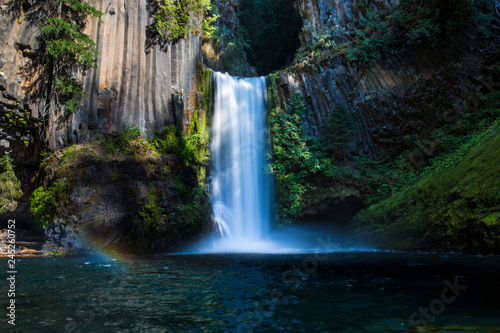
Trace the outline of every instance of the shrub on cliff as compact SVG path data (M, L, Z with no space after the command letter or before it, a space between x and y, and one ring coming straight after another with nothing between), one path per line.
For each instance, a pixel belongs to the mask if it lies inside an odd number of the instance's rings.
M8 10L15 18L23 14L29 26L39 29L36 46L23 69L25 76L31 78L26 89L30 99L44 106L41 115L42 124L47 129L39 132L47 134L46 141L55 149L54 124L60 115L58 108L70 113L77 109L84 94L82 88L83 84L75 73L85 74L88 69L95 67L98 54L95 42L84 31L89 16L99 17L102 13L83 0L71 0L39 1L27 2L19 0L11 0L7 5Z
M271 170L274 175L277 200L278 223L289 223L291 219L302 215L304 199L316 188L310 182L310 176L319 177L320 172L323 177L333 178L337 170L320 150L314 149L315 139L305 136L303 126L302 115L306 110L302 95L296 92L284 105L283 109L276 107L271 111L269 117L270 129L272 133L272 161Z
M59 203L64 201L64 195L67 189L66 179L61 179L46 187L42 186L38 187L32 194L30 200L30 205L31 211L38 222L42 224L45 229L52 220L56 212L56 208Z
M327 154L341 157L341 161L345 161L345 158L349 143L353 137L354 133L354 121L348 111L344 104L339 103L335 105L330 116L329 116L325 135L322 138L323 143L322 150L326 152Z
M214 25L218 17L216 14L212 13L212 6L210 0L148 0L148 9L149 15L153 18L153 22L148 26L146 31L147 35L146 47L148 48L158 44L162 49L166 49L168 45L173 44L185 38L190 31L195 28L192 23L193 19L203 17L202 26L202 31L205 38L213 38L217 29Z
M493 10L491 6L493 1L485 0L478 0L474 1L466 0L453 1L443 0L424 1L414 0L403 0L397 5L389 9L376 9L377 5L371 0L357 0L355 7L362 12L361 23L357 30L358 38L349 45L344 45L347 55L351 60L378 61L384 54L392 52L395 48L399 49L406 44L411 44L415 45L426 44L432 45L439 44L444 47L452 45L467 37L473 37L479 33L485 33L487 25L491 22Z
M157 150L163 154L168 155L174 155L179 157L184 158L189 161L193 161L195 157L193 152L190 148L188 141L183 137L178 128L174 125L171 125L159 131L155 132L155 136L152 140L152 144Z
M14 168L12 164L13 159L11 158L9 154L5 154L4 156L0 158L0 170L4 170L0 174L0 214L4 214L7 210L6 206L11 202L16 200L20 198L23 193L21 189L21 185L14 172Z

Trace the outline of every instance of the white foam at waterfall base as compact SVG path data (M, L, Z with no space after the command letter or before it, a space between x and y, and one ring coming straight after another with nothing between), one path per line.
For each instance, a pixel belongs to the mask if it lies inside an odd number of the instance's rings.
M209 184L216 234L198 245L192 253L290 253L352 251L352 248L348 248L332 243L327 246L319 246L317 241L303 241L307 231L296 231L292 233L271 232L272 210L272 177L269 173L267 156L270 149L266 127L265 97L266 81L264 77L240 78L214 72L215 82L214 114L212 121L212 141L211 145L212 165ZM362 251L371 249L356 249Z

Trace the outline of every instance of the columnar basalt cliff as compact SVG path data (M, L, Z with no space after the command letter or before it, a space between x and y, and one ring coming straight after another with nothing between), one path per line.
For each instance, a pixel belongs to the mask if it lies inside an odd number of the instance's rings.
M307 134L318 137L324 134L329 116L335 103L344 103L353 116L357 127L355 145L366 156L379 159L389 153L399 152L411 146L402 139L416 133L422 138L426 138L439 126L455 121L464 108L475 106L482 91L493 88L493 79L486 66L491 59L481 58L474 54L451 51L444 55L441 50L430 48L426 50L411 50L399 53L369 68L364 68L345 59L338 59L311 69L306 63L297 65L287 73L280 75L281 81L279 96L282 103L295 91L300 91L304 96L309 110L304 117Z
M345 104L355 120L357 128L354 147L367 156L377 159L409 148L412 143L404 142L404 138L414 134L426 139L439 126L455 122L464 109L477 107L480 94L498 89L499 73L490 69L499 58L492 47L498 44L498 26L495 26L489 38L484 38L480 42L468 41L467 47L441 48L430 46L404 48L374 64L364 64L340 55L332 59L315 61L310 59L300 60L279 74L278 98L283 104L293 91L300 91L305 98L308 110L304 117L306 134L319 137L325 133L328 118L334 105L339 102ZM354 33L353 29L364 15L355 9L353 0L314 0L296 2L304 22L300 40L303 46L314 43L324 34L332 34L332 30L342 28L346 31L336 42L341 42ZM379 3L379 8L390 8L400 1L388 1Z
M201 18L193 19L192 23L196 28L191 30L186 37L175 44L161 50L156 46L147 48L146 26L152 22L148 12L146 0L115 0L103 2L95 2L94 6L103 13L102 17L89 19L86 31L96 43L99 54L97 68L89 71L83 79L86 96L80 108L66 120L57 124L56 143L61 146L99 138L104 134L118 131L123 124L136 124L146 136L152 136L154 131L174 123L181 127L189 126L190 116L185 110L193 110L196 101L189 98L189 93L195 90L196 63L201 61ZM20 19L11 23L11 18L2 14L0 27L2 31L0 43L5 45L0 58L9 90L22 98L24 94L22 86L30 78L20 76L19 69L26 61L25 56L29 56L29 51L35 43L36 31L26 27ZM34 106L34 116L38 115Z

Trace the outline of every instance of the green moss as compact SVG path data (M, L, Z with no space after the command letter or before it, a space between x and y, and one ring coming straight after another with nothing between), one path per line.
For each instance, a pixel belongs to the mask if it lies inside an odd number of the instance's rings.
M485 139L470 149L461 161L448 168L438 168L433 172L429 172L416 184L359 213L357 217L358 230L363 238L379 241L384 247L404 249L415 249L452 251L465 251L486 253L491 252L500 253L500 186L500 133L500 125L497 124L485 132Z
M155 228L153 229L159 230L160 226L158 223L160 219L160 210L158 204L159 199L158 196L158 191L153 184L150 184L150 189L149 193L147 197L147 202L143 204L143 209L139 212L139 216L145 219L146 224L150 227Z
M203 95L202 104L202 108L209 116L212 112L211 105L211 89L210 91L211 83L211 76L212 70L208 69L203 70L202 68L198 68L198 70L200 76L201 82L199 89L199 93L200 91ZM206 123L206 119L204 122Z
M55 182L46 188L42 186L38 187L32 194L30 200L31 205L30 207L34 216L45 228L52 220L56 211L58 204L65 201L65 194L68 189L65 177Z
M12 164L13 160L7 153L4 156L0 158L0 170L3 170L0 174L0 214L4 214L7 210L6 206L11 202L17 200L21 197L23 193L21 189L21 183L17 178L14 172L14 167Z
M73 154L76 148L76 145L72 145L65 151L61 159L61 163L65 161L69 156Z

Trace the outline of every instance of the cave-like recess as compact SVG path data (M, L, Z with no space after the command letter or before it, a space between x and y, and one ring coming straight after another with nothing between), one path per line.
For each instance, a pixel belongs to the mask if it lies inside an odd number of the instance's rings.
M298 36L301 30L301 19L293 4L294 0L241 0L237 13L242 27L241 30L249 46L247 49L247 58L250 64L255 67L260 75L266 75L283 67L291 63L294 57L296 51L300 44Z

